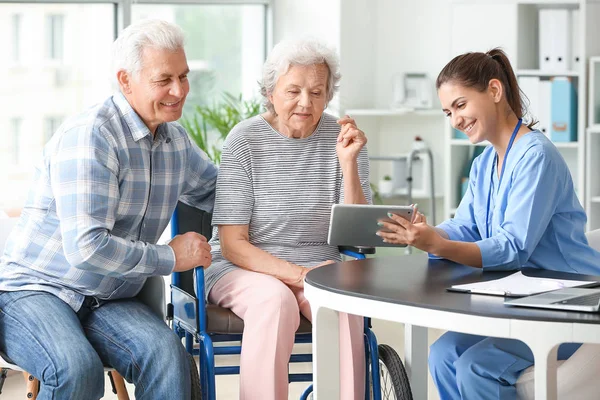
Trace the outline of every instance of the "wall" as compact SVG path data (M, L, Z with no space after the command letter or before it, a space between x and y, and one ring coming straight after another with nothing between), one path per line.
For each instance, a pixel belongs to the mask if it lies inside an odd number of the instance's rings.
M373 82L376 75L375 67L376 61L376 30L372 28L376 25L376 13L377 7L373 7L374 2L370 0L344 0L341 5L340 44L339 42L342 76L342 83L340 91L340 106L342 110L353 108L367 108L372 107L375 101L374 97Z
M341 0L305 0L301 1L291 0L276 0L273 5L273 15L274 27L273 25L274 44L285 38L307 35L319 37L332 44L339 45L340 35L340 4Z
M376 48L374 88L375 92L374 107L388 107L392 98L392 91L391 86L394 75L410 72L426 72L433 81L439 71L450 58L450 0L431 0L409 1L379 0L377 3L375 28L376 32Z

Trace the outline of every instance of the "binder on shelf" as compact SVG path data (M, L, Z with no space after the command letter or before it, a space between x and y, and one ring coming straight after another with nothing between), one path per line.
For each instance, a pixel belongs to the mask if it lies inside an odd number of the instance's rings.
M554 18L555 26L552 39L553 47L552 46L555 66L555 71L566 71L570 70L571 52L571 35L572 31L570 27L571 20L569 9L558 9L556 10L551 10L555 12Z
M464 166L461 175L459 185L459 193L458 204L462 200L468 189L470 171L473 163L478 156L482 154L486 147L482 146L473 146L470 150L470 156Z
M571 26L571 15L569 9L539 9L539 56L540 70L548 72L565 72L570 69L571 59L572 31Z
M469 138L465 133L455 128L451 128L453 129L453 137L456 139L461 139L468 140Z
M551 80L552 84L551 97L552 106L551 111L551 118L552 122L550 138L555 142L571 142L577 140L577 97L575 88L571 79L567 77L556 77Z
M553 34L552 29L554 24L552 10L548 9L540 9L539 12L539 69L542 71L549 71L554 70L552 52L552 38Z
M578 35L580 24L580 14L579 9L570 10L570 19L571 41L571 62L570 69L574 71L579 71L581 66L580 47L579 35Z
M537 117L539 122L537 128L548 137L550 137L550 133L551 131L550 126L552 122L552 82L549 80L540 80L539 85L539 99L540 103L538 111L539 113Z
M528 99L528 108L531 119L538 119L539 122L540 114L539 110L540 106L540 78L538 77L522 76L518 78L519 87ZM538 129L540 126L538 124Z

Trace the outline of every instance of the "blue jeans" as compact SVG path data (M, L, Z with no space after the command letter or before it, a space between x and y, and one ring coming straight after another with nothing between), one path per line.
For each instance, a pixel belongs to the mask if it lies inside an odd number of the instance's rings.
M175 333L145 305L135 298L111 301L99 304L87 301L79 312L75 312L64 302L52 294L36 291L18 291L14 292L0 292L0 349L16 364L40 380L41 386L38 399L100 399L104 393L103 365L113 367L129 382L135 384L135 399L190 399L190 368L184 347Z
M516 399L515 385L520 375L524 370L533 365L533 354L527 345L520 341L511 339L487 337L453 332L447 332L430 346L429 367L432 376L442 400L451 400ZM559 346L557 360L563 360L567 359L582 345L577 343L566 343Z

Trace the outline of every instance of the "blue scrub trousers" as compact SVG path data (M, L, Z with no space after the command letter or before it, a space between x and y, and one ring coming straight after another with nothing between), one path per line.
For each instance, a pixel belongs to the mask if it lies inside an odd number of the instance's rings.
M474 399L480 400L491 399L516 399L516 390L515 385L520 375L524 370L533 365L533 354L527 345L518 340L480 336L453 332L447 332L430 346L429 369L442 400L459 399L469 400ZM558 360L566 360L582 345L577 343L567 343L558 347Z

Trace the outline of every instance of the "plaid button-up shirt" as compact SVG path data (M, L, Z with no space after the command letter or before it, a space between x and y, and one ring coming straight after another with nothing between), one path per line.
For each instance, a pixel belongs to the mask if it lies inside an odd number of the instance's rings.
M217 169L189 138L185 130L178 123L164 123L159 126L154 137L120 92L104 102L65 122L46 146L42 162L36 169L35 177L19 223L10 236L0 263L0 291L28 290L43 291L56 295L78 311L86 295L106 300L131 297L138 293L149 275L170 275L175 265L175 256L170 246L155 244L166 227L178 201L212 212Z

